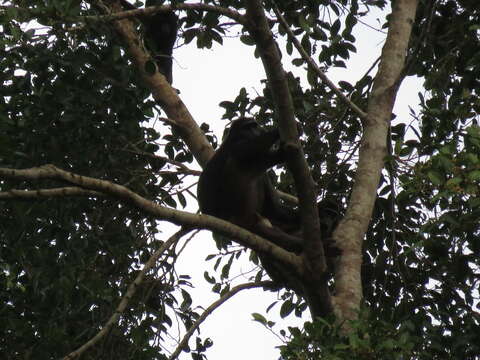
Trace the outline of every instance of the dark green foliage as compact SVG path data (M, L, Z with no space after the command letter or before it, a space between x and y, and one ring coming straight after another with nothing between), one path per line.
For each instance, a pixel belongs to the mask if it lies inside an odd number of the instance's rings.
M392 359L477 359L480 354L480 320L478 303L480 188L480 134L478 125L480 77L479 11L478 0L420 1L405 73L423 78L426 92L419 88L419 106L412 102L411 117L395 117L374 213L364 243L362 274L365 308L352 336L345 340L330 323L320 321L280 333L288 343L281 348L284 359ZM173 172L163 172L169 159L189 164L194 157L174 132L159 133L149 122L158 112L108 23L74 23L77 15L98 15L98 10L80 1L18 0L13 5L31 10L10 9L0 13L0 167L27 168L50 163L73 172L122 184L147 198L172 207L187 205L181 191L190 184ZM50 359L63 357L95 335L112 314L139 269L158 247L158 221L110 198L61 198L40 200L2 200L0 210L0 353L7 359ZM303 125L302 142L320 199L329 199L345 209L355 176L358 145L363 129L361 120L326 87L312 69L305 69L306 80L287 75L297 118ZM102 342L83 355L87 359L166 359L159 346L177 320L189 327L198 317L189 291L190 277L176 274L172 259L163 259L143 282L120 321ZM274 1L307 52L326 70L344 66L356 48L356 30L372 7L384 8L386 1ZM254 45L248 34L229 20L207 11L179 11L182 41L206 49L233 32L245 46ZM225 120L252 115L264 126L276 121L270 88L266 86L253 95L241 88L236 98L221 101ZM224 294L230 288L236 263L247 250L218 237L219 253L210 255L213 271L200 270L214 293ZM338 87L362 109L366 109L374 73L338 81ZM302 298L289 291L281 292L275 309L281 316L300 315L308 308ZM63 186L56 182L0 180L0 189L39 189ZM212 340L199 338L191 342L190 357L203 360ZM299 71L306 67L289 40L280 43ZM278 177L278 188L296 194L291 174L281 170ZM235 0L203 1L243 12L244 1ZM205 123L201 127L214 147L220 142ZM275 22L270 23L277 38L285 37L285 31ZM272 329L273 323L258 313L253 319ZM40 32L24 25L33 18L43 27ZM255 253L249 253L251 264L260 264ZM262 269L251 278L262 279ZM270 12L272 3L263 2Z
M392 190L387 176L380 185L382 198L378 199L373 223L367 237L364 270L364 289L367 302L378 313L384 313L384 320L402 323L409 320L419 334L429 340L420 345L422 357L436 359L451 358L474 359L480 352L478 303L474 300L478 267L480 205L478 199L479 144L477 86L467 79L478 78L478 64L473 61L479 48L478 31L473 25L478 22L480 14L474 2L438 1L435 8L420 8L408 71L425 77L428 99L420 94L420 115L412 113L412 117L420 126L412 126L407 122L392 129L394 153L401 162L394 163L400 186L395 201L395 213L392 212Z
M282 360L295 359L301 358L310 360L323 359L369 359L410 359L414 354L413 348L421 342L420 338L411 334L413 326L410 322L405 322L399 329L386 322L376 321L366 317L350 323L353 332L346 338L342 336L339 328L327 321L320 320L313 323L309 322L305 323L304 328L300 329L293 327L289 328L289 332L282 331L281 335L288 339L288 345L281 347ZM429 355L425 352L422 356Z
M392 152L382 177L371 225L364 241L364 264L362 270L365 300L371 309L369 318L401 327L408 324L401 338L408 337L408 351L399 355L427 359L455 358L474 359L480 354L480 320L477 297L480 242L479 233L480 202L477 198L480 177L478 112L478 49L478 22L480 15L473 2L437 2L436 10L420 8L416 31L417 37L412 40L412 54L408 63L408 71L425 77L428 98L419 93L421 114L412 113L413 126L410 119L396 119L392 132ZM347 202L355 170L350 160L362 130L361 122L322 84L317 85L317 76L309 76L311 89L301 89L298 79L289 77L297 117L304 126L304 149L321 197L336 198L341 205ZM263 95L252 99L241 91L235 102L224 102L226 119L254 111L262 121L268 122L273 116L273 104L267 87ZM367 74L354 85L344 81L338 84L361 108L366 109L366 95L371 87L372 78ZM329 66L336 56L345 58L337 46L343 40L339 39L329 47L322 45L321 60ZM294 193L293 182L289 174L281 173L279 187ZM326 347L327 336L310 337L297 346L307 348L316 340ZM297 35L302 33L298 12L293 12L289 19ZM339 34L339 22L319 25L335 37ZM291 311L291 301L287 300L280 309L281 315ZM368 344L367 358L378 353L374 345ZM289 6L306 11L300 3L292 2ZM355 22L348 14L346 23L350 28ZM343 348L350 359L352 349L350 345ZM351 35L344 31L341 35L348 39ZM392 175L396 191L392 188ZM321 350L326 359L326 350Z
M63 31L51 32L55 40L45 35L33 37L33 32L23 32L14 21L4 25L0 49L0 76L3 85L0 89L0 167L26 168L52 163L66 170L123 184L147 198L164 201L175 206L175 200L156 184L153 161L157 171L165 165L148 156L158 149L156 142L160 135L152 128L145 127L153 114L153 103L145 98L150 94L142 88L117 43L105 35L104 29L98 33L80 31L68 38ZM140 256L145 261L158 245L152 242L157 231L155 220L110 199L64 198L47 200L2 202L0 213L0 309L3 321L0 326L0 352L6 358L32 358L41 359L60 358L84 343L96 333L112 314L126 288L133 281L132 272ZM176 300L169 289L145 285L122 322L107 338L103 345L88 354L86 358L125 358L148 359L159 358L158 349L154 350L150 341L160 333L165 333L172 323L165 306L175 306ZM25 182L19 186L18 182L1 181L0 189L59 187L57 182ZM170 141L172 159L183 152L177 141ZM175 276L161 281L172 288L178 286ZM163 184L176 184L178 178L165 179ZM170 272L169 264L165 262L163 271Z

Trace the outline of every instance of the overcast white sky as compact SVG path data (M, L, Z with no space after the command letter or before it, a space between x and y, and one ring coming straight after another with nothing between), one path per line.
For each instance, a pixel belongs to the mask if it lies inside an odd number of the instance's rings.
M238 39L225 39L223 46L215 45L212 50L197 50L194 45L184 46L174 51L174 87L180 90L182 99L198 123L206 122L215 130L220 139L226 122L220 120L224 110L217 105L222 101L234 99L242 86L251 92L261 92L260 82L265 76L261 61L253 56L254 48L243 45ZM251 313L258 312L265 315L265 308L276 299L276 294L254 289L241 292L210 316L201 327L201 336L213 338L214 344L206 353L210 360L229 359L233 360L256 359L279 359L279 352L274 348L281 343L275 336L257 323L252 321ZM194 305L206 307L219 297L210 292L210 286L203 278L204 269L212 270L213 262L205 265L204 260L207 255L216 252L210 232L203 231L188 245L179 262L179 273L194 275L193 282L196 288L191 291L194 298ZM347 69L337 69L327 75L336 83L341 79L353 83L362 76L380 54L384 42L385 34L360 24L356 44L357 52L350 61ZM418 81L407 79L402 86L396 103L395 112L401 116L408 116L408 106L416 106L416 94L420 90ZM276 330L302 323L292 316L282 321L277 315L280 308L276 307L268 314L268 318L277 322ZM382 22L386 14L377 13L371 15L366 22L379 29L378 17ZM284 62L285 66L299 76L305 72ZM186 209L193 212L197 210L196 201L190 201L192 208ZM179 359L191 359L191 355L183 353ZM246 265L244 271L250 267Z

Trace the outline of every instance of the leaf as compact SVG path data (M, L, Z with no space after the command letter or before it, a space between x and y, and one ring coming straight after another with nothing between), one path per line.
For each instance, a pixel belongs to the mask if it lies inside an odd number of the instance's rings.
M216 282L215 278L210 276L206 270L204 273L204 278L207 282L211 284L215 284Z
M251 46L255 45L255 41L248 35L241 35L240 37L240 41L249 46Z
M293 52L293 44L291 40L288 40L286 46L286 50L288 55L291 55Z
M349 92L354 90L354 88L349 82L340 80L338 83L339 86L343 89Z
M282 305L280 311L280 316L283 318L287 317L295 308L295 305L290 301L292 300L286 300Z
M197 35L199 31L199 30L195 28L196 29L190 29L186 30L183 32L183 36L185 43L186 44L190 43Z
M223 43L223 39L221 35L216 31L212 29L209 33L211 36L213 40L222 45Z
M331 27L331 36L333 36L337 35L340 29L341 24L339 19L338 19L336 20L335 20Z
M328 37L324 30L317 26L315 26L312 33L310 35L312 39L322 41L327 41Z
M480 179L480 170L476 170L471 172L468 174L468 179L472 181L479 181Z
M278 302L279 301L275 301L269 305L266 310L267 314Z
M183 289L181 289L181 293L183 298L183 301L180 306L182 309L186 309L190 308L192 303L192 299L189 293Z
M454 178L448 179L446 183L444 184L448 187L449 187L461 184L463 180L461 179L463 178L455 177Z
M184 208L188 205L187 204L185 197L182 193L178 193L177 196L178 199L182 207Z
M304 63L305 62L303 58L296 58L292 60L292 64L296 66L302 66Z
M231 265L230 261L229 263L225 264L222 268L221 273L221 277L222 279L226 279L228 278Z
M439 172L431 170L429 171L428 171L427 175L431 182L435 185L440 185L444 182L443 179L442 175Z
M264 325L267 325L267 319L262 315L258 313L252 313L253 320L260 323Z
M298 19L300 28L306 32L310 32L310 29L311 27L306 18L301 14L299 14Z
M229 292L230 290L230 284L228 284L221 290L220 295L221 296L222 296Z

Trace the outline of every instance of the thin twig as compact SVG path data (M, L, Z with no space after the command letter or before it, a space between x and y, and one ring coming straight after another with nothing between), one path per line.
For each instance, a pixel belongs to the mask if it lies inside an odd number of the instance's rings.
M63 358L63 360L71 360L77 358L90 348L100 341L110 330L117 322L125 310L140 284L141 284L147 272L154 267L161 255L184 235L191 230L182 228L168 239L159 249L154 252L154 253L145 264L144 268L140 271L133 282L129 286L125 294L121 300L114 313L97 334L80 347Z
M105 15L83 16L80 20L87 21L111 21L148 16L152 16L158 13L162 13L177 10L194 10L207 11L220 14L232 19L239 23L244 23L244 16L235 10L219 6L197 3L192 3L188 4L184 3L177 3L174 5L170 5L152 6L130 10L121 11Z
M125 149L121 149L119 150L123 151L153 159L164 161L177 167L180 168L182 173L186 174L199 176L201 173L201 171L188 168L186 165L181 162L167 158L167 157L157 155L139 150L133 145L131 146L135 148L135 150Z
M250 289L254 288L261 287L271 284L271 281L260 281L262 282L240 284L234 287L209 306L207 308L197 320L189 329L182 339L178 345L175 350L169 358L169 360L172 360L178 357L182 350L188 345L188 341L194 332L209 315L220 306L229 299L235 295L239 292L246 289Z
M273 9L277 17L287 33L289 38L293 43L296 48L303 58L311 67L317 74L322 81L343 101L362 119L366 119L367 114L362 110L338 89L335 85L326 75L320 68L316 63L308 54L293 33L285 19L276 6L274 6Z

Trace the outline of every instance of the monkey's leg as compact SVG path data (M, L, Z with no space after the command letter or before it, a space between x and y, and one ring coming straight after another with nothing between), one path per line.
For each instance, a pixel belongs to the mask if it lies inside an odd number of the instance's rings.
M263 237L286 250L291 251L296 253L300 253L303 249L303 239L299 237L292 235L286 233L277 227L272 226L269 220L258 215L258 220L256 224L254 232L258 233L259 235Z

